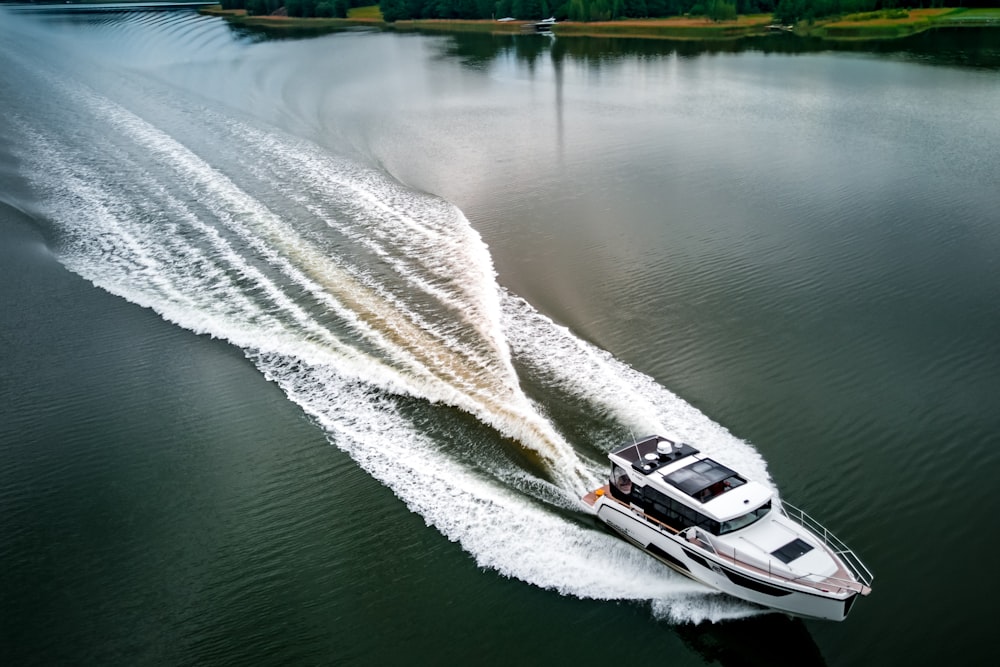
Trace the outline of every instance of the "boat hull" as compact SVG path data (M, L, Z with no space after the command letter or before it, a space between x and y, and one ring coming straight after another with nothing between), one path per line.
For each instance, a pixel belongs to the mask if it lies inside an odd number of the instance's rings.
M841 621L845 619L857 595L855 591L823 591L815 587L797 586L790 582L735 566L707 550L690 542L683 537L645 519L643 513L605 496L597 499L594 508L598 517L627 540L677 571L712 588L749 602L800 617L825 620Z

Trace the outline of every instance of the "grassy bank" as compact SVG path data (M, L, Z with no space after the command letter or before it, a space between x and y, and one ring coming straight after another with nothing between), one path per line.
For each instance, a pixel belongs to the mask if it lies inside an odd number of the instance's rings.
M418 19L414 20L397 21L393 23L384 24L385 28L401 31L428 31L459 32L500 33L507 34L524 32L526 28L533 27L526 22L499 22L487 20L433 19Z
M305 18L263 15L251 16L243 9L224 10L219 6L212 6L199 9L199 13L223 17L230 21L241 25L256 26L278 29L286 28L290 29L311 28L309 29L340 28L359 26L384 26L381 14L377 6L365 7L351 9L348 13L348 18Z
M770 14L739 16L736 21L714 22L704 17L678 17L662 19L632 19L604 22L562 22L553 27L553 32L560 36L607 36L678 39L731 39L764 32L772 20Z
M248 16L246 10L226 10L217 5L200 9L200 13L223 17L232 22L242 25L265 27L271 29L332 28L330 29L364 26L376 26L381 28L402 31L481 32L490 33L519 33L532 26L533 22L499 22L488 20L450 20L428 19L399 21L392 23L385 23L378 5L350 8L347 19L337 18L303 18L280 16Z
M817 22L810 26L798 26L796 33L834 40L855 40L888 39L904 37L937 27L972 27L993 26L1000 27L1000 9L974 9L939 8L935 9L893 10L850 15Z
M936 9L890 10L836 17L796 26L795 34L833 40L878 40L904 37L938 26L1000 26L1000 9L969 9L940 8ZM770 14L740 16L734 21L714 22L704 17L681 17L650 19L633 19L589 23L565 21L554 25L551 30L558 36L622 37L676 39L732 39L765 33L772 22ZM424 19L384 23L378 5L350 9L347 19L327 18L300 18L273 16L248 16L244 10L224 10L217 6L200 9L202 13L222 16L235 23L272 29L332 29L365 26L373 26L400 31L475 32L490 33L519 33L533 30L533 22L500 22L489 20L450 20Z
M943 16L938 19L938 25L962 25L995 26L1000 27L1000 8L980 8L978 9L958 9Z
M959 10L948 8L885 11L849 15L819 22L807 27L801 26L796 30L808 35L831 39L883 39L903 37L917 33L934 26L935 22L944 16Z
M533 31L534 21L499 22L490 20L468 20L420 19L384 23L378 6L352 8L347 19L317 18L298 18L275 16L248 16L245 10L225 10L216 6L201 9L202 13L224 17L238 24L276 28L331 28L370 25L400 31L474 32L511 34ZM721 39L734 38L762 32L771 21L770 15L739 16L735 21L717 23L703 17L680 17L656 19L637 19L587 23L565 21L552 26L556 35L572 36L608 36L681 39Z

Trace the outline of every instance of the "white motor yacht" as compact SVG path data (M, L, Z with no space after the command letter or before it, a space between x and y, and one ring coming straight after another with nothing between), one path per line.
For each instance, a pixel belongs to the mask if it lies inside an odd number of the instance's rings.
M854 552L804 512L777 498L767 486L747 479L682 442L660 436L650 436L625 445L610 453L611 469L609 483L582 498L598 517L630 542L685 575L735 597L796 616L839 621L845 619L858 596L870 594L873 576Z

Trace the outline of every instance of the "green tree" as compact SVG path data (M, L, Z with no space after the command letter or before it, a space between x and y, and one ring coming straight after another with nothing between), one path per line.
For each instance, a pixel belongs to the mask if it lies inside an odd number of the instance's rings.
M707 0L706 5L706 15L715 22L736 20L737 15L735 2L724 0Z
M671 10L667 0L646 0L647 16L652 17L665 17L676 13Z
M624 15L628 17L637 18L643 18L648 16L648 12L646 0L624 0Z
M539 19L547 17L548 13L548 5L547 0L512 0L511 7L511 14L515 17L521 19Z
M588 12L584 0L570 0L568 4L567 11L568 18L573 21L586 21L588 18Z
M611 9L608 0L591 0L589 7L589 21L606 21L610 19L611 15Z
M384 20L391 23L400 20L408 20L413 18L408 3L404 0L380 0L380 8Z
M313 12L315 17L328 18L346 18L350 7L350 0L323 0L316 4Z
M779 0L773 13L773 17L776 22L786 25L793 25L803 18L805 14L805 2L802 0Z

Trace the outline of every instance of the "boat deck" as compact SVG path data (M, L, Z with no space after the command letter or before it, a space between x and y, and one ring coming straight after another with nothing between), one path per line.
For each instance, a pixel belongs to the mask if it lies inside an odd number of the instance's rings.
M852 573L848 571L839 558L834 558L838 568L836 572L820 581L813 581L802 578L790 578L761 568L738 559L736 553L729 555L719 551L695 538L689 538L688 542L705 552L714 555L724 561L745 570L753 572L763 577L810 587L823 592L841 592L849 590L866 596L871 592L871 588L856 580ZM608 484L584 495L582 499L584 503L590 507L594 507L599 497L605 496L626 508L632 509L629 505L611 496ZM650 517L645 515L646 520L660 525L675 533L679 531Z
M610 493L608 484L588 493L582 499L588 506L593 507L596 503L597 499L602 496Z
M855 579L838 558L833 557L838 568L836 572L819 581L814 581L803 578L793 578L774 573L738 559L735 555L728 555L711 547L706 545L697 539L688 539L689 543L694 544L706 552L713 553L722 560L768 578L810 587L823 592L842 592L850 590L863 595L869 595L871 589ZM827 549L831 556L835 555Z

